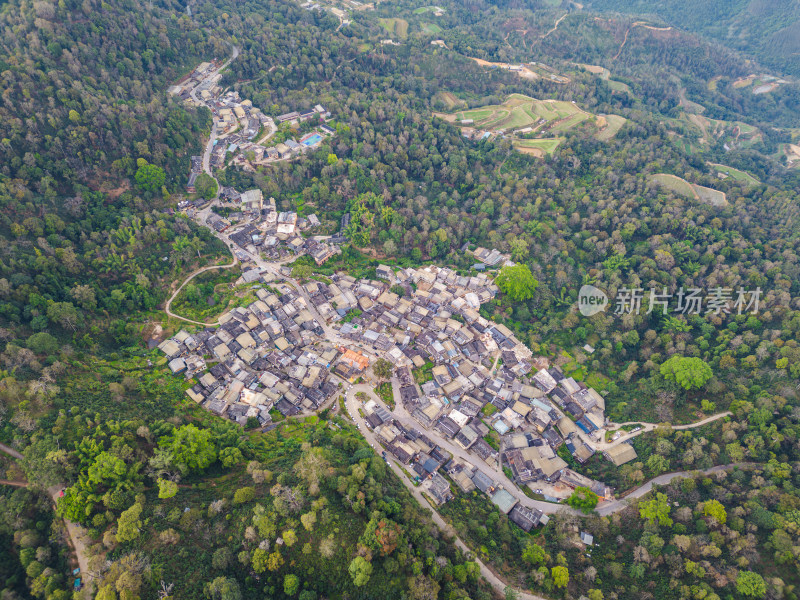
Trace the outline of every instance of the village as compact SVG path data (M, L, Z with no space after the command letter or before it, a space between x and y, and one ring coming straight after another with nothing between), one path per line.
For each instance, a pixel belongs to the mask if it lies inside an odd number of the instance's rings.
M499 291L489 275L462 276L450 269L434 267L396 269L382 264L376 270L376 278L359 280L340 272L327 281L309 280L302 284L292 278L290 267L253 268L243 273L242 280L262 285L255 292L258 299L249 306L234 309L221 317L219 326L191 334L184 330L160 344L172 372L194 382L186 394L211 412L242 424L271 429L279 419L310 415L329 407L344 394L349 412L369 440L376 440L385 459L396 461L435 504L451 500L454 488L466 493L478 488L526 532L546 519L576 487L589 487L604 500L612 499L613 490L574 471L556 451L563 446L581 464L601 448L606 458L618 466L637 458L635 450L625 439L614 445L604 442L605 400L599 392L568 376L543 357L537 357L506 327L483 318L478 309ZM376 376L371 368L381 359L391 364L392 404L375 395Z
M207 107L213 114L213 124L208 164L204 165L203 157L192 157L191 166L186 192L195 193L195 180L204 170L210 174L212 169L222 170L232 163L246 170L254 171L258 167L277 161L291 160L317 147L327 138L335 135L335 129L328 122L332 115L321 105L272 117L265 114L248 99L242 99L237 91L223 89L219 84L222 66L216 61L202 63L186 77L169 89L170 93L191 104ZM266 145L271 138L278 133L283 140L273 145Z

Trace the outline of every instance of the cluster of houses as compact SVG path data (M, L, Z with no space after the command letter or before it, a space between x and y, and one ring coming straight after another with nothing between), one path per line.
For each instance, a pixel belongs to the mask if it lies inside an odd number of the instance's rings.
M325 282L310 280L297 290L285 285L256 291L258 300L248 307L235 309L222 317L219 328L192 335L182 332L160 345L173 372L198 377L198 382L186 393L213 412L244 423L251 416L268 425L272 408L286 415L315 410L336 392L341 381L357 382L375 358L384 358L393 365L400 402L410 417L405 424L374 400L364 405L365 419L389 453L413 470L424 490L440 504L452 498L450 479L465 493L479 488L517 525L528 530L547 519L541 512L522 505L490 475L508 467L516 484L549 496L536 487L555 483L573 489L582 485L608 498L611 489L570 469L558 452L563 445L580 464L588 460L595 452L584 439L595 439L605 422L603 396L532 353L508 328L481 317L479 307L494 297L498 289L488 275L463 276L448 268L433 267L396 269L381 264L374 279L357 279L339 272ZM631 445L620 444L605 453L617 465L637 457ZM454 458L440 444L459 446L472 459ZM261 272L253 268L242 276L249 281L259 281ZM203 356L211 355L218 361L207 371Z
M213 212L206 218L206 224L219 233L229 230L235 222L246 219L246 224L227 235L232 242L253 255L262 254L268 258L277 260L293 256L310 255L319 266L341 251L338 245L310 237L302 237L302 233L321 225L315 213L301 218L295 211L277 211L274 197L264 203L262 192L257 189L240 193L231 187L223 187L220 192L220 199L224 206L236 207L238 211L230 214L225 218ZM241 254L240 259L247 261L247 254Z
M178 97L185 101L191 100L191 91L200 84L204 83L207 78L223 63L215 58L213 61L200 63L194 70L168 89L169 93Z
M582 464L595 453L578 432L591 437L604 425L605 400L599 393L533 356L507 327L486 320L478 312L480 305L493 297L497 289L487 276L464 277L449 269L434 268L394 270L380 266L376 274L389 288L341 276L331 285L313 284L318 292L318 311L332 320L357 308L361 314L340 325L339 336L369 348L395 365L401 403L421 427L455 443L495 468L509 466L518 485L560 482L570 487L585 485L606 495L606 487L572 472L556 451L563 445ZM391 444L386 448L403 462L414 459L405 447ZM414 370L430 368L430 380L417 387ZM491 427L501 440L502 455L486 441ZM402 297L394 292L399 287L405 291Z
M509 264L514 265L510 261L510 255L502 253L496 249L492 249L490 250L482 247L478 247L473 250L469 251L467 246L464 250L470 252L479 262L473 265L473 269L481 271L488 267L492 268Z
M246 168L254 169L256 165L268 164L273 161L291 159L319 146L327 137L331 137L336 133L335 129L324 121L330 118L330 114L322 105L317 105L312 109L301 112L293 112L281 115L275 118L275 122L279 125L288 124L294 128L300 123L317 118L321 123L311 131L302 136L297 140L291 137L273 146L265 147L259 144L248 142L241 143L234 149L239 151L235 158L234 162Z
M211 164L216 168L221 168L225 166L228 154L234 154L238 151L244 152L253 151L263 151L263 147L254 141L263 127L274 128L274 120L253 106L251 100L242 100L237 91L230 91L222 95L218 88L199 93L201 98L217 117L217 126L218 130L211 156Z
M261 426L268 426L272 419L269 411L276 410L286 416L314 412L337 393L340 384L331 378L331 372L341 354L335 344L327 341L320 323L312 316L302 296L286 285L280 284L275 288L261 288L256 290L257 301L247 307L239 307L221 316L219 328L211 328L192 334L182 331L158 346L167 357L170 370L176 374L184 374L188 380L194 376L196 383L185 392L193 400L217 415L224 416L243 425L251 418L256 418ZM207 364L204 356L214 357Z
M172 87L169 91L188 101L196 101L210 109L214 115L218 131L211 154L210 163L213 168L224 168L229 156L234 154L236 163L251 167L272 161L291 158L319 145L324 138L335 134L335 129L323 123L332 115L318 103L313 109L281 115L273 119L266 115L249 100L243 100L237 91L224 91L216 82L219 76L208 78L214 71L216 63L202 63L184 83ZM275 129L277 125L287 123L294 125L317 118L322 124L313 131L297 140L290 139L267 149L255 139L263 128ZM186 191L194 192L194 180L197 176L194 165ZM197 86L194 97L191 92Z

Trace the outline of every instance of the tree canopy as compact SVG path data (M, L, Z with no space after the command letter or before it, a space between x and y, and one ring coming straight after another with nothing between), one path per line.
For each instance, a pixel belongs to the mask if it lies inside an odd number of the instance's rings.
M525 301L533 298L539 283L533 275L527 265L523 264L518 264L513 266L504 266L496 278L495 282L501 291L511 299L515 301Z

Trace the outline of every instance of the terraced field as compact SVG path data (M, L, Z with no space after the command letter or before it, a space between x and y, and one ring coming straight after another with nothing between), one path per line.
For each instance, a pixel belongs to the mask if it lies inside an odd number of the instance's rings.
M691 183L679 177L669 174L654 174L649 179L662 187L671 191L688 199L719 207L727 206L727 201L726 196L723 192L706 187Z
M407 37L409 24L405 19L399 18L382 18L378 20L382 26L386 29L389 34L395 35L399 38L404 39Z
M731 178L737 181L741 181L750 185L756 185L760 183L757 179L748 173L725 165L713 163L708 164L714 168L715 168L716 172Z
M563 138L555 138L551 139L521 140L513 140L513 147L521 153L528 154L538 157L542 157L546 154L552 154L561 142Z
M512 130L529 127L540 130L566 131L587 120L594 120L595 116L581 109L571 102L548 100L540 100L519 94L512 94L502 105L493 105L456 113L455 119L460 121L465 120L473 120L475 127L492 131L501 130ZM540 119L545 122L539 124Z
M598 125L602 126L601 120L607 124L594 136L601 141L607 141L613 138L620 130L627 120L623 117L617 115L613 115L602 115L598 117Z

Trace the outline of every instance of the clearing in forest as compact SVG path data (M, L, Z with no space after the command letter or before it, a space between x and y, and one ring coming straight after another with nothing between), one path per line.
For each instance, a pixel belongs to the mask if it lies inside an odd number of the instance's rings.
M420 25L421 29L424 34L438 34L442 32L442 28L439 25L431 23L422 22Z
M449 109L452 109L462 105L466 104L464 100L457 98L453 93L444 91L440 91L435 97L445 103Z
M709 165L715 169L717 173L723 176L732 178L732 179L752 185L756 185L760 183L757 179L748 173L723 164L709 163Z
M563 138L551 138L553 139L517 140L513 140L513 147L520 152L524 154L529 154L540 158L547 154L552 154L561 142Z
M405 39L408 34L408 23L405 19L399 18L382 18L378 20L382 26L386 29L389 34L398 36L398 38Z
M595 116L581 109L571 102L551 100L540 100L519 94L512 94L501 105L492 105L458 112L454 116L457 121L471 121L473 127L490 131L505 131L531 128L530 131L517 133L557 131L566 131L587 120L595 121Z
M598 125L602 129L594 136L601 141L608 141L614 137L619 131L626 121L626 118L616 115L610 114L598 116Z
M690 183L682 178L669 174L655 174L649 178L660 186L670 190L686 198L719 207L728 206L725 193L714 189Z
M414 10L412 14L418 15L430 12L434 13L435 16L441 16L446 12L444 8L437 6L424 6L426 7L421 7Z

